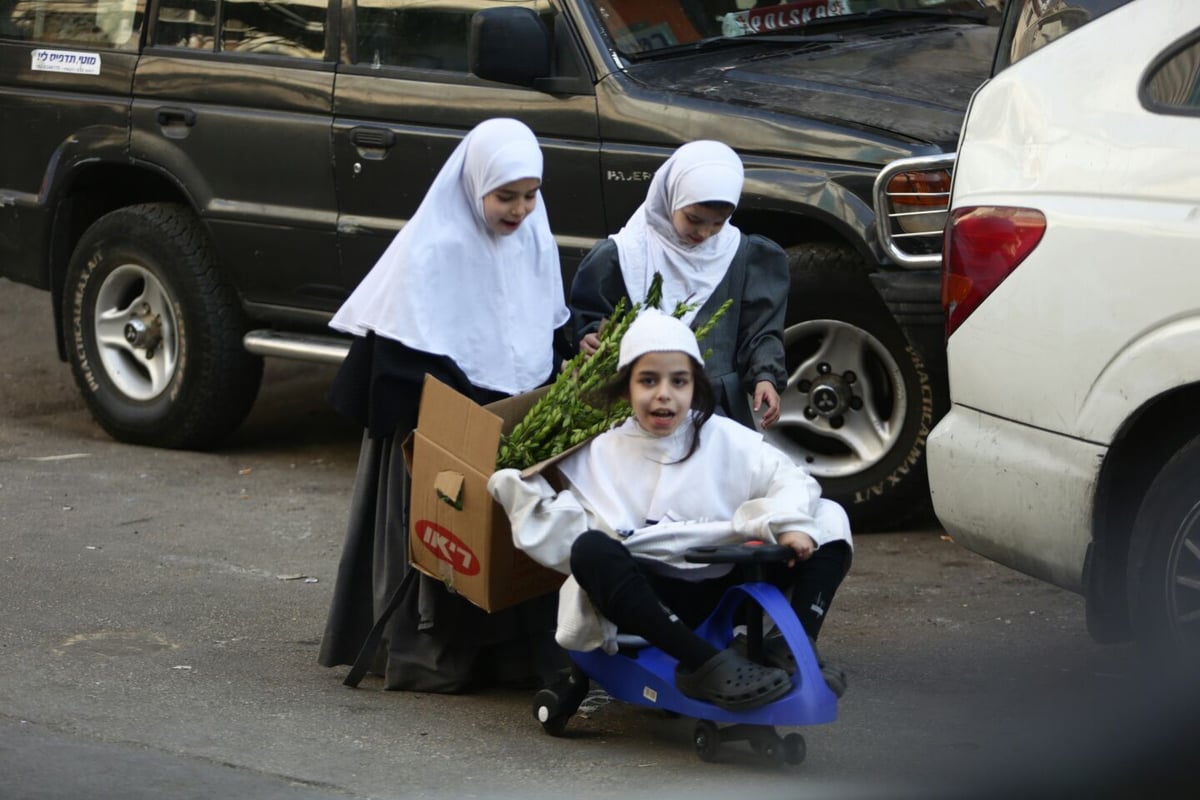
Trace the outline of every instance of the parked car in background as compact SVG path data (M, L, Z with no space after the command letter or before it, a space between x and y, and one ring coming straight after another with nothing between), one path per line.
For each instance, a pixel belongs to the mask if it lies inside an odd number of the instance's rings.
M0 276L48 290L60 347L96 420L117 439L156 446L207 448L240 423L256 397L264 355L339 361L347 341L330 337L325 324L420 201L434 173L465 132L487 116L516 116L535 130L546 154L545 198L568 280L591 245L618 229L642 201L654 170L684 140L715 137L735 147L746 164L746 188L735 221L745 231L766 234L789 250L793 278L786 332L791 379L772 439L809 468L862 525L890 524L927 505L925 435L946 404L937 268L907 269L886 256L876 237L870 187L879 168L890 161L951 150L970 94L986 78L996 38L996 0L802 0L759 9L751 0L519 0L0 0Z
M929 474L935 512L956 542L1004 564L1086 596L1090 632L1102 642L1134 637L1177 654L1200 656L1200 145L1200 3L1183 0L1113 2L1018 0L1011 4L1002 27L998 72L973 98L959 143L945 240L943 282L952 406L929 438Z

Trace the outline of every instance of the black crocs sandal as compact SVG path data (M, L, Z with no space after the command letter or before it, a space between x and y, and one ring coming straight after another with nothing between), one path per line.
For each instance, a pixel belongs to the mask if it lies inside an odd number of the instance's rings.
M844 670L825 661L817 648L816 641L810 636L809 641L816 659L818 666L827 685L837 698L841 698L846 690L847 686L847 679Z
M790 675L794 675L798 668L795 657L786 641L781 634L774 633L765 636L762 643L763 661L766 665L784 670ZM734 650L744 657L748 657L748 646L746 634L740 633L733 638L731 646Z
M821 672L826 684L837 698L841 698L846 690L847 686L847 681L845 673L841 668L825 664L827 665L820 665Z
M763 659L766 664L783 670L789 675L794 675L798 668L795 657L781 633L774 632L763 638ZM810 636L809 641L826 684L838 699L842 697L847 687L846 673L841 668L825 663L815 643ZM737 634L730 646L741 655L745 656L748 649L746 634Z
M709 702L726 710L737 711L760 707L785 695L791 689L791 682L787 674L781 669L755 664L731 649L724 649L692 672L677 667L675 676L676 684L683 694L691 698Z

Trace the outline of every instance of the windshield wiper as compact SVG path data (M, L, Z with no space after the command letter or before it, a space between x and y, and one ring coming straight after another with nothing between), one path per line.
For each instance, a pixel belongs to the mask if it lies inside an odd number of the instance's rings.
M844 38L837 34L798 35L773 32L765 32L760 34L737 36L718 35L690 42L634 53L625 53L626 57L638 60L731 47L744 47L748 45L769 43L775 45L804 48L842 42Z
M943 9L904 9L874 8L865 11L812 19L804 26L808 28L819 27L829 27L840 24L851 24L864 21L873 22L885 19L907 18L944 20L951 19L960 19L981 24L987 24L990 16L984 11L974 11Z

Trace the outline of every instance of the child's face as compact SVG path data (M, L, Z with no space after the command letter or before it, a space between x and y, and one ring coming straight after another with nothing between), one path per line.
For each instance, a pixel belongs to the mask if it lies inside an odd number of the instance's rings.
M536 207L541 181L537 178L525 178L502 185L483 197L483 212L486 225L493 233L502 236L510 235L516 231L525 219Z
M686 353L678 351L645 353L635 361L630 374L629 399L635 418L642 429L655 436L664 437L673 433L684 420L691 407L694 390L694 379L692 361Z
M731 217L732 211L715 210L700 204L694 204L675 210L672 219L673 227L683 243L692 246L698 245L719 232Z

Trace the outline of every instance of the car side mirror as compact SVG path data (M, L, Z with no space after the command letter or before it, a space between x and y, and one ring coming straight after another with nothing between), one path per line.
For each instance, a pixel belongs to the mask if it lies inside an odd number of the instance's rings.
M472 73L486 80L531 87L540 79L548 77L551 72L552 43L550 34L536 13L530 8L500 7L482 10L474 14L471 21L468 44L469 64Z

